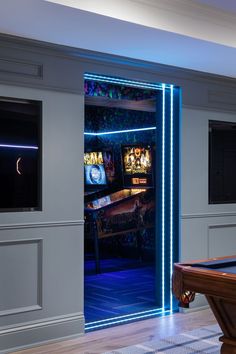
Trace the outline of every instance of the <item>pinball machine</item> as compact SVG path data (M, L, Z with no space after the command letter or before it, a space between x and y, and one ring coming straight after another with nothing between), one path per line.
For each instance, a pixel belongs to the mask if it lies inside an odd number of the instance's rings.
M93 239L94 243L94 250L96 269L97 274L101 272L100 261L99 243L102 239L129 233L135 233L137 240L137 247L141 248L140 239L140 234L143 230L154 227L155 202L154 183L153 164L154 160L152 147L148 145L137 144L121 146L121 155L123 182L124 189L114 190L102 196L98 194L98 198L90 199L85 201L85 236ZM85 153L85 184L105 186L107 182L107 174L109 170L105 165L102 153L94 153L89 155Z

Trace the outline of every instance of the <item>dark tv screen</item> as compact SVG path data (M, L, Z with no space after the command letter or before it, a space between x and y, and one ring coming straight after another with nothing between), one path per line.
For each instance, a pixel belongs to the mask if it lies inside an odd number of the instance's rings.
M236 123L220 121L209 121L209 204L230 203L235 203L236 201L236 127Z
M29 100L21 100L17 99L0 97L0 192L1 196L0 201L0 211L17 211L40 210L41 206L41 160L40 156L41 134L41 102Z

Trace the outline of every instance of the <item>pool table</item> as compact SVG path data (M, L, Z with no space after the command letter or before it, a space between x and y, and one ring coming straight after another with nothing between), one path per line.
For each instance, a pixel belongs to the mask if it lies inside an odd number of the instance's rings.
M199 293L204 294L224 334L218 339L223 342L221 349L221 353L226 354L232 354L236 353L236 256L230 256L228 257L220 257L183 263L175 263L172 278L172 289L173 293L179 301L179 305L183 307L188 307L189 303L194 300L195 293Z

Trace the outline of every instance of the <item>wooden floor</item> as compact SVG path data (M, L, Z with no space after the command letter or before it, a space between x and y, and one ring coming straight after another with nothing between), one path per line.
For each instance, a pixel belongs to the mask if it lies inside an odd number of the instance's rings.
M211 311L207 309L208 310L199 311L188 313L177 313L173 315L146 320L120 326L113 327L108 329L100 330L88 333L76 339L67 340L26 350L16 352L15 354L97 354L117 349L122 347L136 344L155 339L164 338L168 336L195 329L217 323Z

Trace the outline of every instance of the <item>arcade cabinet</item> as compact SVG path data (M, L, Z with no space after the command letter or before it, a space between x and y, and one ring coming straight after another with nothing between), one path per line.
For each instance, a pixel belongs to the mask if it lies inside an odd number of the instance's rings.
M136 233L137 245L140 259L142 257L141 250L141 232L146 229L154 227L155 200L155 194L153 191L153 152L151 146L145 146L141 144L121 146L121 157L123 169L123 186L125 188L95 199L85 202L85 234L93 238L94 242L94 247L96 270L97 274L101 272L100 262L99 241L102 239L129 233ZM93 155L85 154L86 158L85 171L85 180L87 184L93 181L105 183L106 177L105 169L103 164L102 153L99 154L100 158L99 165L97 160L98 154L92 153Z

